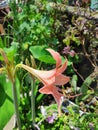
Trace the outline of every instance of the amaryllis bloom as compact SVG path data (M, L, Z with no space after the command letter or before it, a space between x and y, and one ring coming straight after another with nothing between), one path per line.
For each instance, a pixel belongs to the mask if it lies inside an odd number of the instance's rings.
M18 66L23 68L30 72L33 75L39 79L44 85L40 90L39 88L39 92L45 94L52 94L56 101L58 105L59 115L60 113L60 107L63 95L61 92L60 88L56 87L56 85L63 85L67 83L67 81L68 83L70 79L69 77L62 74L66 69L67 67L67 59L63 65L62 62L60 54L51 49L47 49L56 61L56 68L52 69L53 70L46 71L34 69L28 66L23 64L19 64Z

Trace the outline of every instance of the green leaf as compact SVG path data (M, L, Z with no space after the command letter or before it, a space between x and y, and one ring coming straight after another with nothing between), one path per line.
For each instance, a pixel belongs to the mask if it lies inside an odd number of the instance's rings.
M38 106L43 100L43 99L47 96L43 94L39 94L36 99L36 105Z
M23 22L20 26L19 28L20 30L19 29L20 32L24 31L24 29L30 30L30 27L28 23L27 22Z
M12 61L14 56L16 55L17 48L16 45L13 44L12 46L8 48L4 48L4 50L6 53L9 60Z
M71 41L70 37L65 37L67 38L63 39L63 43L65 43L68 47L70 44L70 39Z
M3 42L1 36L0 38L0 48L3 48L4 47Z
M13 97L12 92L12 83L7 79L5 75L0 75L0 130L3 130L4 127L10 119L11 117L14 113ZM19 91L19 83L17 79L17 87Z
M73 41L79 46L81 43L79 39L80 38L78 38L73 35L72 38Z
M87 99L91 93L88 91L88 87L90 86L93 81L93 77L92 79L89 75L84 81L80 88L80 93L82 93L82 95L76 98L78 99L75 100L79 101L77 100L82 100L83 101Z
M38 59L40 61L47 63L55 64L55 61L50 54L46 49L46 46L31 46L30 49L29 49L32 54L34 58Z
M72 77L71 84L76 94L77 85L77 81L78 79L77 75L73 75Z
M81 87L80 92L83 94L87 94L88 88L91 84L93 80L90 76L86 78Z

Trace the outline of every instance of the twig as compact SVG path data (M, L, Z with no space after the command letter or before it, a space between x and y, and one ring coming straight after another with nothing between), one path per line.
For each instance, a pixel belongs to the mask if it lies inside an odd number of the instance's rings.
M83 77L77 70L72 63L72 66L74 70L80 78L84 81L84 78Z
M71 99L69 98L74 98L79 96L83 94L81 92L80 94L76 94L72 96L71 95L67 96L63 96L66 98Z
M89 56L85 48L84 42L85 44L85 38L83 38L82 43L83 50L85 55L90 62L93 67L95 68L96 66L95 65L89 57Z

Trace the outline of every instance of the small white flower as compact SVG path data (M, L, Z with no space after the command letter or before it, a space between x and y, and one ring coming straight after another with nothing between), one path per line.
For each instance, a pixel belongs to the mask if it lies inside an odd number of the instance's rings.
M47 113L45 108L42 106L41 107L41 112L44 117L46 117Z

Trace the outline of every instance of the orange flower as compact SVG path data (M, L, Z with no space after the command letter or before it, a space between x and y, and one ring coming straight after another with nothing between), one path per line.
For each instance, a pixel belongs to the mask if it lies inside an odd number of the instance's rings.
M51 54L56 61L56 66L54 74L50 77L49 78L52 82L55 76L55 81L51 83L53 84L45 84L45 86L40 89L39 92L43 93L44 94L52 94L56 101L58 105L58 110L60 116L60 108L62 101L63 94L60 93L61 90L57 87L54 85L63 85L67 83L68 81L69 83L70 78L67 76L65 76L62 74L67 67L67 61L65 61L65 62L62 66L62 61L60 56L59 53L58 53L51 49L47 49ZM47 76L46 77L47 79Z
M56 101L58 105L58 110L60 115L60 109L62 98L60 97L63 97L63 94L59 92L61 91L60 88L56 87L56 85L63 85L67 83L67 81L68 83L70 79L69 77L62 74L66 69L67 67L67 61L65 61L65 62L62 66L62 62L61 57L58 52L55 52L55 51L51 49L47 49L56 61L56 68L52 69L53 70L46 71L34 69L26 65L21 64L20 66L27 70L28 71L33 75L39 79L44 85L40 90L39 88L39 92L45 94L52 94Z
M62 61L61 57L59 53L54 51L55 50L49 49L47 49L51 54L56 61L56 65L54 77L55 77L55 81L54 84L57 85L63 85L67 83L68 81L69 83L70 78L69 77L62 74L66 69L67 67L67 61L65 61L65 62L62 66ZM52 77L51 78L52 80Z

